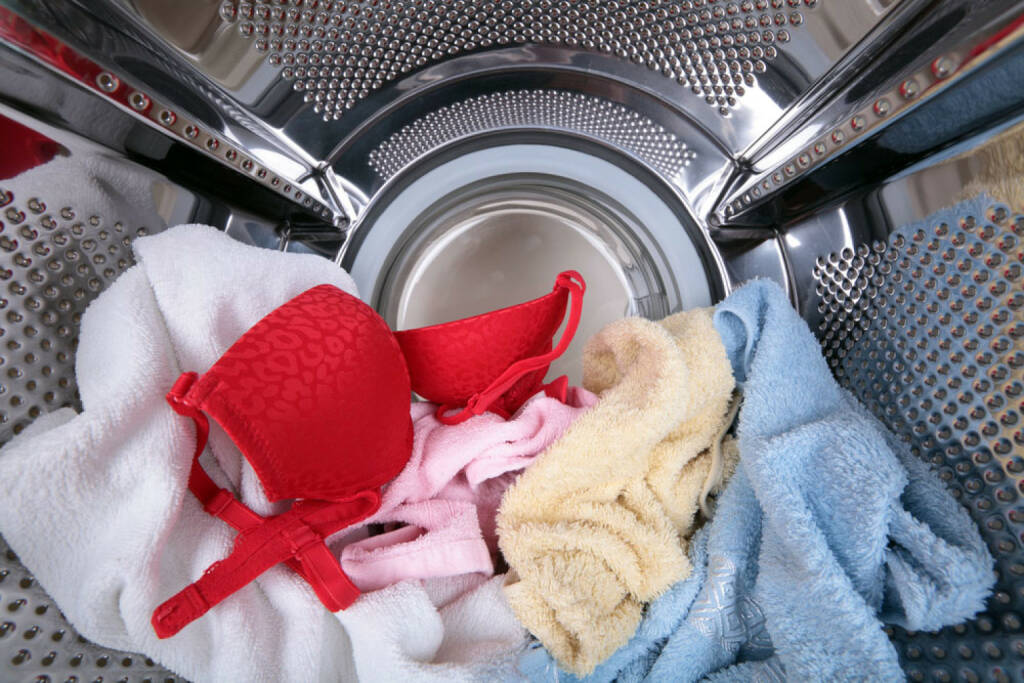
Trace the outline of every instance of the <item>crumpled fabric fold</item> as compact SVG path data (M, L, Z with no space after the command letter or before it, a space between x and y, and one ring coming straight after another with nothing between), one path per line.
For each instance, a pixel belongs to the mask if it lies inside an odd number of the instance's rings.
M583 675L627 642L640 622L643 606L689 573L685 542L695 522L702 489L713 467L711 446L722 438L733 389L732 373L708 308L680 313L659 323L633 318L611 323L588 342L584 355L584 387L600 395L600 401L537 459L504 495L498 517L499 545L512 570L505 592L516 615L566 669Z
M493 575L496 550L495 517L502 494L521 472L579 416L596 403L596 397L584 389L570 388L565 403L538 392L508 420L489 412L454 425L444 425L435 417L436 405L418 402L411 405L414 433L411 459L398 477L384 488L380 509L372 517L350 528L352 532L376 524L403 526L345 544L341 551L342 568L362 591L377 590L403 580L433 578L471 573Z
M993 584L993 561L973 522L926 463L919 460L832 378L815 339L777 284L754 280L719 304L714 317L744 397L737 428L740 456L738 469L718 499L715 516L690 547L696 571L651 605L634 639L599 667L588 681L660 681L903 680L897 654L882 627L886 623L926 632L967 620L981 610ZM519 665L532 680L577 680L572 674L554 671L551 659L533 650Z

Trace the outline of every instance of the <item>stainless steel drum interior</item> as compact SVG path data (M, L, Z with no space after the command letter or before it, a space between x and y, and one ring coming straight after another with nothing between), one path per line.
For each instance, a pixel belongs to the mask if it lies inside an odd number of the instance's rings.
M393 324L411 322L408 312L453 268L470 278L473 251L449 248L470 226L489 225L496 245L521 259L527 237L550 249L582 249L600 271L607 316L656 316L718 300L744 280L763 276L780 282L816 333L837 378L937 470L980 527L997 562L998 587L984 614L967 624L935 633L890 632L910 680L1024 680L1024 288L1024 33L1024 2L941 0L194 0L0 0L0 117L43 135L55 144L53 160L0 185L0 442L8 440L46 411L78 404L73 367L78 325L86 305L132 263L131 240L185 221L207 223L248 244L323 255L350 269L361 289ZM146 657L103 649L80 638L14 554L0 543L0 680L177 680ZM983 194L984 206L935 225L923 220L940 209Z

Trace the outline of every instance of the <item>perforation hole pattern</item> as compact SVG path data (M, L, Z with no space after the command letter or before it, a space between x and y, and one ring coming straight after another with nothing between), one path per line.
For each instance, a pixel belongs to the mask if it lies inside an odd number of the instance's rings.
M24 568L4 541L0 538L0 651L5 659L0 662L0 680L45 683L114 683L176 683L183 680L174 676L146 657L99 647L80 637L31 574Z
M644 66L672 79L726 116L779 53L779 45L787 43L804 20L804 14L819 5L822 0L531 0L475 2L464 0L278 0L259 1L225 0L220 7L221 17L255 45L305 99L325 121L336 120L373 91L421 67L476 50L533 43L613 55Z
M52 205L43 194L19 196L0 188L0 444L5 443L39 415L63 406L79 407L74 372L74 357L80 320L87 305L121 273L133 264L131 245L133 238L161 228L123 224L114 216L81 213L76 207ZM173 683L178 679L145 657L99 647L80 637L6 543L0 538L0 667L0 681L77 682L91 681Z
M50 206L41 196L16 197L7 191L5 208L0 209L0 443L6 442L40 414L65 406L77 406L78 399L73 367L79 322L87 304L133 263L130 241L149 230L143 226L127 226L112 216L82 215L72 206Z
M977 202L956 219L916 224L894 232L890 238L819 257L813 271L822 321L819 330L826 357L838 379L923 458L929 461L976 521L996 561L997 587L985 613L970 623L931 634L890 630L910 681L1024 681L1024 550L1024 277L1024 215L1015 215L1004 205Z
M666 177L673 178L698 156L685 143L656 123L633 110L597 97L557 90L527 90L492 93L451 104L428 114L400 129L369 154L369 165L385 180L422 155L451 141L475 134L509 128L539 127L547 130L556 129L585 135L630 152Z

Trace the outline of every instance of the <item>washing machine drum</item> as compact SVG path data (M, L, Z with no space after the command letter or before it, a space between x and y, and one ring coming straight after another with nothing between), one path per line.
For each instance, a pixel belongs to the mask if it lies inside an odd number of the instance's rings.
M512 355L540 360L505 377L508 358L495 351L495 370L453 388L417 367L408 388L395 370L386 377L408 421L408 391L467 411L441 409L440 417L455 422L487 408L510 414L554 376L582 379L582 346L599 328L626 315L653 318L716 303L748 279L777 281L816 335L835 378L938 473L977 524L996 561L997 587L984 612L968 623L929 634L886 629L909 680L1024 681L1024 283L1024 11L1019 2L880 0L535 0L482 2L414 0L188 0L182 3L59 0L45 3L0 2L0 443L58 407L81 407L73 372L79 327L87 305L133 265L132 240L181 223L209 223L245 244L330 258L351 274L364 301L407 348L436 368L477 350L472 339L431 333L432 325L506 308L542 332ZM175 676L144 657L106 649L83 640L0 538L0 680L163 679ZM287 473L263 480L275 499L299 495ZM313 497L331 500L354 492L325 478ZM576 329L557 331L566 307Z

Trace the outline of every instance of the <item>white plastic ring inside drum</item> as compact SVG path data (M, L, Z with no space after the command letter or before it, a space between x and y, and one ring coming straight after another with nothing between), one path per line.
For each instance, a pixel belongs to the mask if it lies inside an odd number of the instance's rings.
M698 251L681 219L660 196L636 177L613 163L587 153L551 145L518 144L497 147L471 152L441 164L413 181L392 199L371 223L358 228L366 232L350 263L350 272L364 297L372 296L388 271L393 247L438 199L469 185L512 174L543 174L566 179L612 199L637 220L647 233L657 250L659 276L673 289L678 308L685 309L707 306L712 303L712 294L704 264Z

